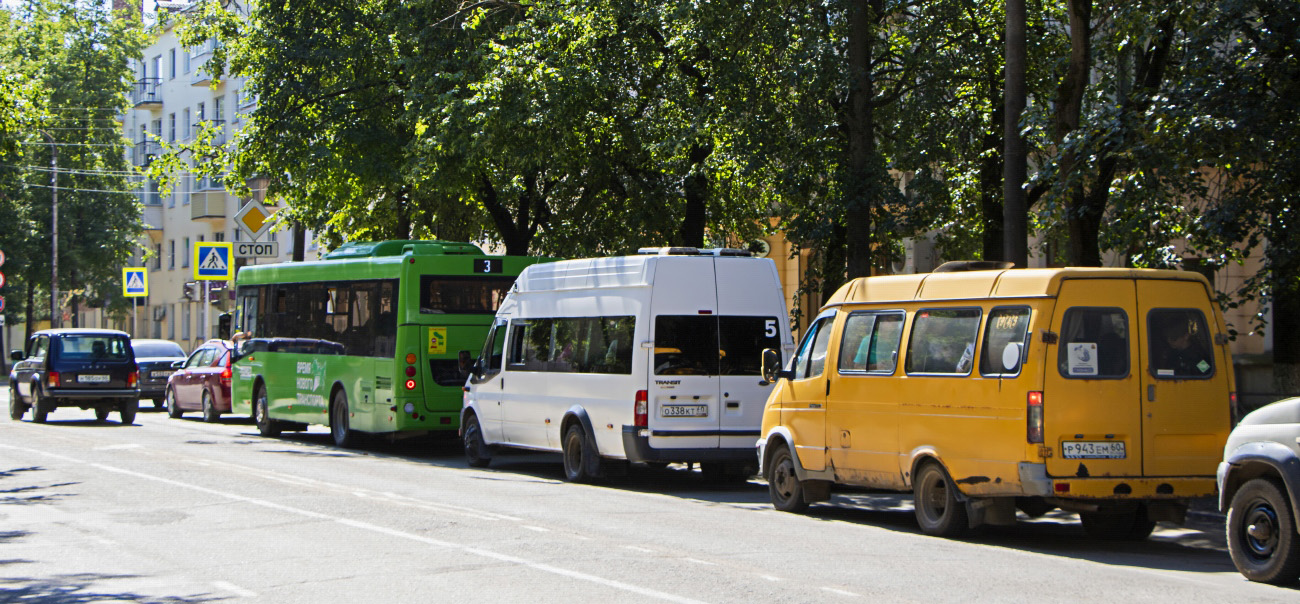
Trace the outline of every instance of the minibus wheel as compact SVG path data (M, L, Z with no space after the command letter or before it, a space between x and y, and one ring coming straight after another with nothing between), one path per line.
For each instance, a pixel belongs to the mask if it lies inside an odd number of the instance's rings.
M917 473L914 483L914 505L916 518L923 532L928 535L946 537L957 537L963 535L968 528L968 519L965 503L958 500L956 487L951 482L944 471L937 463L929 462L922 465Z
M775 509L782 511L795 513L805 511L808 507L808 503L804 496L802 484L797 476L794 459L788 447L781 444L773 453L768 467L766 479L768 483L770 497Z
M1234 564L1242 575L1253 581L1275 584L1293 583L1300 575L1300 541L1297 537L1295 519L1288 500L1282 489L1272 479L1256 478L1245 483L1233 496L1226 523L1229 551Z
M466 416L463 441L468 465L475 468L484 468L490 466L491 456L483 437L482 430L476 414L470 413Z
M596 478L595 472L591 469L594 464L598 468L598 462L590 458L596 453L588 444L586 435L580 423L575 422L566 431L562 446L563 462L566 480L573 482L588 482Z

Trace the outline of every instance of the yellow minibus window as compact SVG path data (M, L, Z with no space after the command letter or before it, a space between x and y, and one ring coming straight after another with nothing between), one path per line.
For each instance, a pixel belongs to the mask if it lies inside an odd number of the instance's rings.
M896 368L904 317L903 312L881 313L870 312L864 313L852 313L846 320L840 346L840 357L838 366L840 373L859 373L881 375L892 375Z
M792 369L795 373L794 379L798 380L819 376L823 373L833 318L833 315L821 319L811 326L802 343L792 363Z
M1196 309L1152 309L1147 317L1150 358L1149 372L1157 379L1206 379L1214 375L1213 350L1205 317L1201 311Z
M981 352L980 373L985 376L994 377L1010 377L1018 375L1026 355L1030 311L1030 307L997 307L989 313Z
M906 368L907 374L928 374L968 375L973 367L975 355L975 348L982 309L976 308L963 309L924 309L916 311L907 354Z
M1061 342L1058 353L1058 370L1063 377L1081 379L1112 378L1125 378L1129 372L1129 354L1127 314L1121 308L1073 307L1066 310L1062 324Z

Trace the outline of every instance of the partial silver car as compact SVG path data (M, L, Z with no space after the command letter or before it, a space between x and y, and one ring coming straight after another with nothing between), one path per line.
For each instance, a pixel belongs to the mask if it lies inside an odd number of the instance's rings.
M1297 521L1296 511L1300 504L1300 397L1275 402L1248 414L1230 434L1217 475L1220 497L1220 509L1227 512L1227 540L1232 559L1239 572L1252 581L1276 584L1290 584L1300 579L1300 525Z

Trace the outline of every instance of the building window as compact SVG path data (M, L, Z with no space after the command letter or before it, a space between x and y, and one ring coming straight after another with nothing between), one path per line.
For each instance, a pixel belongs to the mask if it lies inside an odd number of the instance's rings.
M176 49L172 48L169 52L169 79L175 79L176 75Z
M183 73L188 74L191 72L191 56L189 50L182 50L183 69Z
M152 69L153 77L157 79L161 79L161 61L162 57L160 55L153 58L152 63Z
M169 317L166 319L168 326L168 339L175 340L175 325L176 321L175 308L175 304L170 305L170 308L168 313Z
M198 122L201 122L205 120L206 112L206 108L205 103L201 102L197 104L196 111L196 117Z
M182 263L182 268L186 268L190 266L190 254L191 250L189 237L185 237L183 240L184 246L183 250Z
M224 104L224 96L219 96L214 99L214 119L218 121L224 121L225 117Z
M157 270L161 269L162 259L162 245L163 244L159 243L155 245L154 252L153 265L153 269Z
M191 111L188 107L183 110L182 130L183 134L183 140L189 140L191 137Z
M181 337L183 341L187 341L190 339L191 317L191 308L189 303L182 303L182 333Z
M225 242L225 235L224 231L214 233L214 242Z
M233 241L238 242L242 241L242 236L241 229L235 228L233 231Z
M176 114L172 112L169 116L169 136L168 138L169 142L174 142L176 139Z
M171 270L175 269L175 240L173 239L168 241L169 250L168 253L168 269Z

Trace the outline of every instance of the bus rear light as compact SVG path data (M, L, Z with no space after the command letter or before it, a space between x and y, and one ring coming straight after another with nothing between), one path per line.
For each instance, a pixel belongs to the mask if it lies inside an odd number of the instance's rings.
M1029 391L1027 399L1027 443L1033 443L1040 444L1044 442L1043 425L1043 393L1040 391Z
M1231 413L1236 413L1237 405L1237 392L1229 392L1229 408Z
M133 371L128 374L126 383L128 388L135 387L138 381L138 377L139 375L138 371Z
M60 387L60 374L55 371L51 371L47 373L47 386L51 388L55 388Z
M417 359L416 355L413 353L408 353L405 357L406 363L410 364L414 364Z
M1059 482L1054 484L1054 491L1057 493L1070 493L1070 484L1067 482L1063 483Z
M638 390L636 393L634 407L634 427L648 427L648 390Z
M407 377L414 377L416 373L416 370L414 366L409 366L405 368L405 373Z
M413 379L408 379L405 383L405 387L409 390L414 390L416 387L416 381Z
M403 410L407 413L412 415L415 411L415 405L409 402L404 405Z

